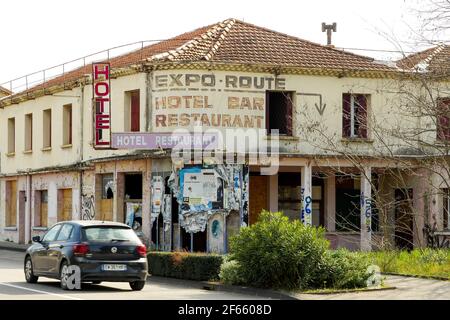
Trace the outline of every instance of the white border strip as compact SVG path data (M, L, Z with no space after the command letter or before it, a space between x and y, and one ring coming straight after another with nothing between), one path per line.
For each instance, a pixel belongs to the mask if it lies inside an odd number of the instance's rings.
M46 294L59 297L66 299L79 300L84 300L81 298L73 297L71 296L53 293L39 290L33 289L28 288L10 284L2 283L0 281L0 285L6 286L29 291L44 294Z

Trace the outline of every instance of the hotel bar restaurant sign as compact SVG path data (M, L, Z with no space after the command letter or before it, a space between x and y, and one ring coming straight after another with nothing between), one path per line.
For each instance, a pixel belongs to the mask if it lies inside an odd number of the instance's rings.
M94 134L94 148L99 149L109 149L111 146L111 101L110 78L110 63L93 63L92 66L93 100Z

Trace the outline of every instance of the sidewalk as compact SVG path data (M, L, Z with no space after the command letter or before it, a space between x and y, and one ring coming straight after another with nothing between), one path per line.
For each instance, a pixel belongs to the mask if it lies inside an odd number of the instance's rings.
M26 251L26 249L31 245L27 244L19 244L12 242L4 241L0 241L0 249L10 250L17 251Z

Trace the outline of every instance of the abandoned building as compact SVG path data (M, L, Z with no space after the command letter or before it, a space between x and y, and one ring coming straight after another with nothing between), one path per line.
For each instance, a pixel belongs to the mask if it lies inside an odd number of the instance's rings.
M22 90L0 90L0 239L27 244L34 235L40 235L55 222L71 219L90 219L126 222L142 232L153 249L227 252L229 238L241 228L256 222L261 210L282 211L291 219L300 219L306 224L324 227L332 247L368 250L390 243L395 247L425 246L423 228L429 223L441 231L449 229L448 170L435 162L431 171L424 167L422 155L411 141L404 141L395 129L409 126L414 122L398 107L406 103L400 89L406 80L410 92L421 92L412 75L421 67L421 75L432 69L434 62L450 58L448 47L437 47L422 54L408 57L397 63L386 63L327 46L320 45L234 19L229 19L100 62L110 73L103 85L108 91L98 92L93 67L90 63ZM246 157L234 163L218 163L205 158L187 163L174 163L169 147L142 148L142 133L169 134L180 128L191 131L199 122L204 129L214 129L224 133L226 129L241 129L238 134L245 134L246 130L266 130L264 142L277 142L277 170L268 176L262 172L269 162L259 158L252 162ZM448 115L444 114L436 121L428 121L425 136L432 143L449 141ZM97 125L99 106L95 98L107 94L109 103L108 125ZM439 79L435 98L443 105L450 105L449 79ZM113 148L108 139L122 133L121 143L127 144L127 148ZM95 71L106 74L106 69Z

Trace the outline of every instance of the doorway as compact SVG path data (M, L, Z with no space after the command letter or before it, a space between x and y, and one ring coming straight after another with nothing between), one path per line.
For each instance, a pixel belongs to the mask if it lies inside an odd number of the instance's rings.
M249 225L256 223L262 210L269 210L268 201L269 197L268 194L268 176L254 175L250 173L249 182Z
M25 202L27 201L25 191L19 191L19 229L18 227L19 235L19 243L24 245L25 241Z
M413 250L413 211L412 207L413 199L413 189L396 189L395 192L395 244L397 248L402 249Z
M142 208L143 186L143 178L142 173L133 173L129 174L125 174L124 177L124 209L124 221L134 229L140 231L142 227Z

